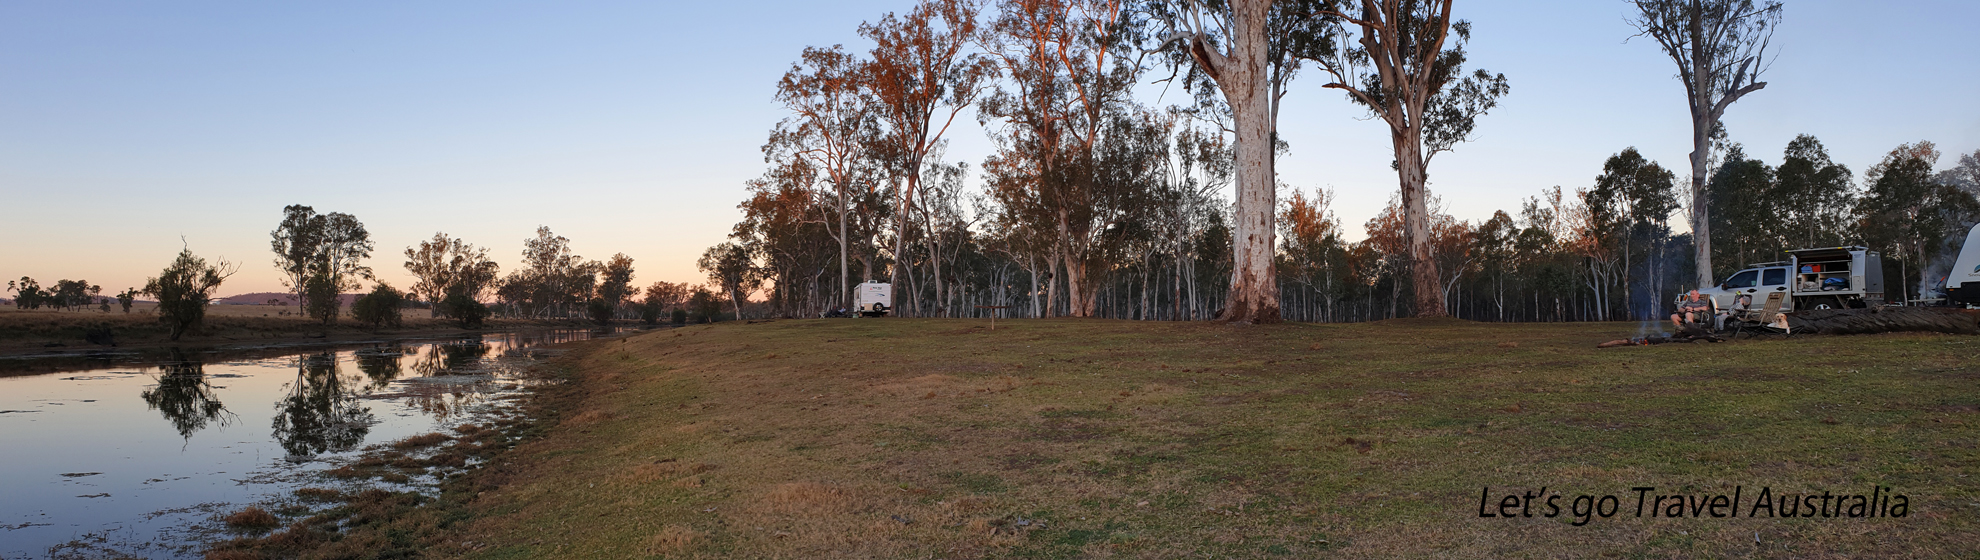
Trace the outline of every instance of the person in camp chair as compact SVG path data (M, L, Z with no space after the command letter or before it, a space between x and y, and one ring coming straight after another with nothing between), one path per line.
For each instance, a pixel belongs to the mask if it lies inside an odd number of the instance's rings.
M1687 324L1699 327L1708 328L1716 322L1716 318L1712 309L1712 302L1694 289L1688 292L1685 300L1680 303L1676 311L1671 317L1675 329L1681 332L1687 330Z

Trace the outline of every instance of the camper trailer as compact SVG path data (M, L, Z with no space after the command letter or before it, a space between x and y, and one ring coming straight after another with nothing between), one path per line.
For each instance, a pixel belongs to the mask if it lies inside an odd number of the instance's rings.
M887 283L868 282L857 285L854 314L864 317L877 317L887 315L891 309L891 284Z
M1957 304L1980 305L1980 225L1976 225L1970 230L1954 263L1945 280L1945 290L1947 299Z
M1880 254L1863 247L1835 247L1791 250L1787 261L1755 264L1733 274L1718 286L1701 288L1699 293L1712 299L1718 309L1733 309L1739 296L1749 296L1754 309L1762 306L1771 293L1784 293L1781 311L1874 307L1884 305L1884 278Z

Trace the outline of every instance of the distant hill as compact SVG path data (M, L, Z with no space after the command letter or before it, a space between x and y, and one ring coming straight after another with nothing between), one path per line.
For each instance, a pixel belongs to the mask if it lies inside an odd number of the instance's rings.
M213 304L228 305L265 305L271 300L276 300L278 305L293 306L298 303L295 295L290 293L256 292L224 297L214 300ZM348 294L340 294L340 301L341 307L347 308L358 298L364 294Z

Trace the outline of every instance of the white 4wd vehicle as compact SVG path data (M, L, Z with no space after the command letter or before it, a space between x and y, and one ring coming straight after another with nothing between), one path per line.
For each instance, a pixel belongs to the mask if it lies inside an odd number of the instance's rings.
M1761 309L1772 292L1784 293L1782 311L1852 308L1882 305L1884 300L1884 281L1880 254L1862 247L1838 247L1786 251L1791 256L1788 261L1757 264L1735 273L1718 286L1702 288L1698 292L1712 299L1718 309L1734 309L1740 296L1751 296L1751 309Z

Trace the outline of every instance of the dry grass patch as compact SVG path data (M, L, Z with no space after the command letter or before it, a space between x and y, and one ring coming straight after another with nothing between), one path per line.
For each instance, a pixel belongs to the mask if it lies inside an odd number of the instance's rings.
M649 540L646 547L646 552L654 554L671 554L689 551L696 543L697 539L701 538L702 534L687 526L676 524L669 524Z
M250 506L227 516L223 519L224 523L233 528L255 530L264 530L279 526L281 522L276 516L258 507Z

